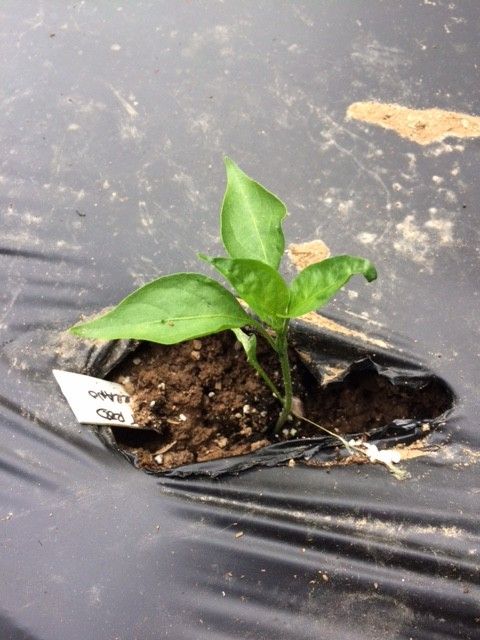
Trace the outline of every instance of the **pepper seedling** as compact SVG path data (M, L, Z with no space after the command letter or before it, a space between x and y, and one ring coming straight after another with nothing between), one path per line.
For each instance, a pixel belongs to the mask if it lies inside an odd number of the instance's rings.
M230 284L238 296L249 306L246 310L233 294L217 281L198 273L179 273L160 277L131 293L112 310L96 319L73 326L70 331L78 336L97 339L135 339L170 345L231 329L244 348L249 361L282 405L274 432L279 433L292 411L293 395L287 336L290 321L324 305L356 274L362 275L370 282L378 276L370 260L346 255L332 257L306 267L288 285L278 270L285 246L282 223L287 213L285 205L264 187L249 177L230 159L226 158L227 185L221 209L221 237L228 256L212 258L199 253L200 258L216 269ZM243 331L248 326L264 338L277 355L282 373L283 388L279 390L256 357L257 335Z

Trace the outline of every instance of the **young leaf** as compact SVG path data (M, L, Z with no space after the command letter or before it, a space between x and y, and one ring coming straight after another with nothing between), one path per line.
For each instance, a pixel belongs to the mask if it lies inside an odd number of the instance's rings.
M257 368L259 365L256 354L257 343L256 334L249 335L239 328L232 329L232 331L236 337L243 347L247 358L247 362L258 370Z
M106 340L124 338L146 340L163 344L172 344L218 332L226 329L237 328L249 324L250 319L232 294L217 282L200 274L190 273L181 273L159 278L135 291L122 301L111 311L95 320L76 325L69 330L79 336Z
M257 341L255 334L249 335L245 333L242 329L237 328L232 330L236 337L243 347L247 358L247 362L254 368L277 398L281 400L282 396L275 385L269 377L258 361L256 353Z
M318 263L311 265L300 272L290 285L290 302L287 317L297 317L316 309L325 304L353 275L358 274L364 275L368 282L376 279L377 273L373 264L365 259L345 255L326 259Z
M227 174L227 186L221 210L221 234L223 242L228 254L233 258L245 258L259 260L277 269L284 251L285 243L281 223L286 215L286 207L279 199L245 174L232 160L226 157L225 162Z
M216 268L232 285L241 297L262 320L273 326L282 325L284 316L287 311L289 298L289 293L286 283L277 271L270 266L257 260L246 259L210 258L201 254L200 257ZM279 321L278 316L283 316Z

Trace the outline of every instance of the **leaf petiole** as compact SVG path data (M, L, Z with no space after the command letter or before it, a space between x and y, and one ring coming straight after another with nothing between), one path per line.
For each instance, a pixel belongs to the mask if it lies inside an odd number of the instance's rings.
M275 339L270 336L268 332L262 324L252 317L250 323L250 324L266 341L273 350L278 353L277 345Z
M247 334L241 329L232 329L237 339L242 345L246 354L248 363L254 368L277 399L283 404L284 401L282 396L278 389L266 372L260 364L256 356L256 336Z

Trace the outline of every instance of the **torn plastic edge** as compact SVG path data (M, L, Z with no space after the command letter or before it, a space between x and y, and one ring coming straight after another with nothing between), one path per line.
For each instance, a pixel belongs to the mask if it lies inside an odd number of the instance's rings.
M97 432L102 441L144 472L157 477L182 478L203 476L214 479L227 474L234 475L258 467L269 467L287 464L291 460L301 460L308 461L314 458L320 461L330 461L338 456L345 457L350 455L336 438L326 435L313 438L283 441L269 445L249 454L184 465L167 471L153 471L136 465L136 455L119 447L112 431L109 427L98 427ZM425 424L433 430L444 423L453 410L454 394L444 381L428 372L416 371L416 375L409 377L396 368L388 377L394 386L400 379L402 384L415 388L425 385L434 380L440 381L450 395L452 407L435 418L396 420L386 425L362 432L348 434L348 439L362 439L370 444L374 444L381 450L401 444L407 445L425 436ZM384 375L388 370L385 366L378 365L368 357L351 364L345 371L345 377L351 372L361 370L374 370L380 375Z
M399 420L364 432L348 434L348 438L360 438L383 449L400 444L409 444L426 435L422 427L427 424L433 429L445 422L455 406L456 395L449 385L425 366L405 357L404 351L397 353L394 348L372 350L370 345L335 334L300 320L292 323L291 330L292 345L300 354L306 351L308 341L309 362L304 362L315 377L322 382L326 368L334 366L341 371L340 375L329 383L338 383L354 371L373 370L390 381L394 385L401 384L416 388L438 380L449 395L451 408L435 418ZM330 461L338 456L345 457L348 453L337 439L327 435L314 438L283 441L269 445L249 454L180 466L174 469L156 472L135 465L135 455L119 447L110 428L91 425L102 442L119 455L146 473L159 477L175 478L202 477L216 478L228 474L233 475L258 467L270 467L286 464L291 460L305 460ZM94 343L71 336L69 366L79 372L98 377L105 377L140 345L140 341L126 340ZM63 366L64 362L56 361L54 366Z
M322 384L342 381L351 371L352 364L357 363L359 369L363 366L368 366L368 361L373 364L377 373L386 377L395 385L406 381L411 382L415 377L421 387L421 380L435 378L439 380L449 389L448 385L431 371L426 363L422 362L418 357L408 352L407 345L402 345L401 349L391 345L387 348L373 345L358 338L361 328L353 324L341 325L338 319L332 320L336 325L344 327L346 331L351 328L354 335L348 336L323 327L321 323L317 325L311 322L300 319L291 323L291 344L296 350L305 365ZM453 392L450 388L450 394L454 397ZM360 364L365 361L365 365Z
M269 445L247 455L223 458L206 462L185 465L166 471L156 472L140 467L136 467L150 475L170 478L207 477L213 479L226 475L234 475L254 468L286 465L291 460L308 462L313 459L320 463L348 457L348 453L335 437L323 436L317 438L299 439L284 441ZM452 410L450 409L437 417L427 420L397 420L385 426L376 428L368 432L348 434L349 439L360 439L377 446L380 451L399 445L407 445L426 436L424 429L426 423L432 430L445 423ZM100 439L135 466L135 456L119 447L115 440L112 430L108 427L98 427L97 432ZM443 435L434 443L428 443L437 445L447 441L447 436Z

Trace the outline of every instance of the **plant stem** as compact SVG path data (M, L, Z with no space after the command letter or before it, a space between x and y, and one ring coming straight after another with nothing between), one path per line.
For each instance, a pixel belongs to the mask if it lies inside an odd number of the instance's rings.
M291 412L293 395L291 373L288 352L287 334L288 328L288 320L286 320L282 329L277 335L276 348L279 358L284 386L284 394L282 410L277 420L274 431L277 435L278 434L287 420Z

